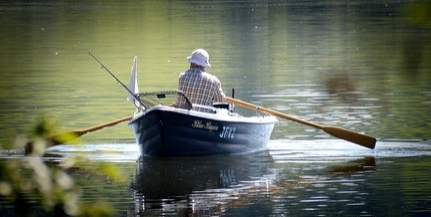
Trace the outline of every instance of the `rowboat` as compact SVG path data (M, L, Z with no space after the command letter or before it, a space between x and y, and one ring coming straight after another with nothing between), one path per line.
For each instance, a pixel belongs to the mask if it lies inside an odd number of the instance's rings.
M179 90L140 93L137 80L137 58L134 59L128 91L128 99L132 101L137 108L135 115L129 123L129 125L133 131L142 156L184 156L207 155L229 154L250 153L265 150L277 119L273 116L269 115L259 115L248 117L242 116L235 112L232 105L228 103L218 103L211 106L192 104L185 94ZM173 95L175 100L178 97L184 97L189 104L188 108L180 108L164 104L162 101Z
M267 150L267 144L270 138L274 126L277 121L276 117L265 115L245 117L229 110L226 105L213 107L213 112L204 112L163 105L157 105L141 111L130 121L129 125L133 130L138 145L143 156L182 156L228 154L249 153Z

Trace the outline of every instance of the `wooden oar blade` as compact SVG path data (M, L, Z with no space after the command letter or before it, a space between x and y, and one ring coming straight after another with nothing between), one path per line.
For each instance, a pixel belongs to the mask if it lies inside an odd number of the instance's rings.
M337 127L329 126L323 126L321 129L329 134L338 138L346 140L357 144L368 148L373 149L375 148L376 140L376 138L355 132L345 129Z

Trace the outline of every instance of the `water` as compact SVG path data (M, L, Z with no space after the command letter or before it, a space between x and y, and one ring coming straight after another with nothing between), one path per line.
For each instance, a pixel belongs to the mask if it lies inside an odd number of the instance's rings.
M103 200L111 203L116 210L116 216L177 216L192 215L205 216L247 216L251 215L266 216L292 215L297 216L321 215L360 216L419 216L429 214L430 168L428 163L431 157L431 145L414 141L393 141L379 142L375 151L356 146L337 140L280 140L271 140L266 152L245 155L225 156L166 158L139 158L138 149L134 143L106 144L61 145L49 149L50 156L44 159L51 162L61 161L66 156L82 156L97 162L103 161L112 162L120 168L128 181L124 184L113 182L94 172L83 170L76 170L71 172L81 184L84 191L83 200L89 202ZM22 157L17 154L11 157Z
M100 199L112 202L117 216L138 215L204 215L281 216L285 215L302 216L330 215L351 216L424 216L430 214L430 155L431 83L430 12L420 13L429 3L375 1L333 2L305 1L159 1L87 2L83 1L48 3L12 1L0 3L0 23L2 27L0 48L0 144L9 144L16 135L26 134L42 115L55 119L62 130L81 129L130 115L135 109L126 99L126 93L87 53L87 49L97 56L121 81L128 82L133 57L138 56L140 91L172 90L176 88L178 74L187 68L186 58L194 48L202 47L208 50L212 67L209 71L218 76L226 93L234 87L237 98L313 122L342 127L379 138L376 149L370 150L329 136L322 131L285 120L277 123L270 141L268 153L237 157L226 156L173 159L144 159L137 163L138 155L131 130L124 124L90 133L81 138L82 147L59 146L49 151L60 156L46 157L46 161L60 161L65 156L83 155L95 161L112 162L124 170L129 184L108 183L103 177L95 176L96 183L82 182L85 201L91 202ZM22 157L22 152L18 151L1 155L4 161ZM88 174L75 173L76 180L85 180ZM238 112L251 113L238 107Z

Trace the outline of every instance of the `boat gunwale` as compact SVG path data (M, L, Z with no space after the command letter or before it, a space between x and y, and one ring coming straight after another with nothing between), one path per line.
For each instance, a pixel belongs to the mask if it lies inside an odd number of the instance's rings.
M129 123L128 125L131 125L147 114L157 110L176 113L183 115L187 115L192 116L199 118L211 119L215 121L232 122L242 123L259 124L274 124L278 122L278 120L275 116L269 115L263 116L265 115L259 116L251 116L231 115L225 112L226 109L216 109L217 113L199 112L201 111L190 110L162 105L157 105L138 113L137 113Z

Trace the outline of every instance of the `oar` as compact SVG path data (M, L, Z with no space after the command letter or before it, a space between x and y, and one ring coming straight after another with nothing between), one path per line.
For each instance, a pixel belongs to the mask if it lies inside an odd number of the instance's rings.
M102 129L106 127L115 125L132 119L133 115L125 117L116 120L86 128L84 129L66 132L50 136L46 138L50 143L49 145L53 146L67 142L77 138L87 133ZM26 144L25 151L25 155L32 153L33 149L33 144L34 143L30 142Z
M323 125L304 120L294 117L287 115L283 113L266 108L262 107L240 100L228 97L226 97L226 101L249 109L256 110L272 115L282 118L290 120L322 130L329 134L338 138L346 140L368 148L374 149L376 141L376 138L369 136L338 127Z

